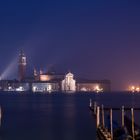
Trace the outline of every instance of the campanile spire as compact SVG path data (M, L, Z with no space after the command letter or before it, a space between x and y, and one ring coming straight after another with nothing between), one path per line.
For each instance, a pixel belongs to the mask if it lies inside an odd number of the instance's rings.
M21 81L25 79L26 72L26 68L27 62L26 61L26 57L22 49L19 54L18 67L18 77L19 81Z

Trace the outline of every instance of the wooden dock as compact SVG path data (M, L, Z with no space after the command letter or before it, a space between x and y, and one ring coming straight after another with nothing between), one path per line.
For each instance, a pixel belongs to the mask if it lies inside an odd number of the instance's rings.
M110 110L111 109L115 111L115 110L118 111L122 110L122 108L118 108L114 107L113 108L109 107L105 107L104 110ZM131 111L131 108L127 107L125 107L125 111ZM136 110L134 111L140 111L140 110L139 106L138 108L136 107L132 109Z
M122 109L123 108L112 107L114 108L108 107L104 107L104 111L109 111L111 109L114 111L121 111ZM126 106L125 111L131 111L131 108L127 107ZM132 108L136 111L140 111L140 108L134 107L136 108ZM90 110L94 111L94 108L93 107L89 107L90 109Z
M120 107L106 107L97 105L97 104L95 101L93 104L91 98L90 100L89 109L92 111L94 116L96 120L96 128L97 136L99 140L133 140L140 140L140 126L138 126L135 122L134 115L134 111L139 111L140 109L139 107L134 108L126 107L126 108L123 106L119 108ZM118 126L118 128L113 130L113 111L121 111L122 114L121 119L121 126ZM104 111L108 111L110 116L110 127L108 128L106 127L104 117ZM125 111L131 111L131 118L127 118L129 117L125 115Z
M101 126L98 127L96 133L97 131L97 137L101 140L112 140L110 132L106 129Z

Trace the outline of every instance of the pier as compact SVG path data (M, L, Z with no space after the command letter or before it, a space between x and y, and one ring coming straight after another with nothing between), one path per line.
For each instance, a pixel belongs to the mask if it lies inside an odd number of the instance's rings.
M118 111L123 109L122 108L118 108L112 107L114 108L109 107L105 107L104 110L110 110L110 109ZM125 107L125 111L131 111L132 108L127 107ZM133 108L135 111L140 111L140 108L134 107L136 108Z
M97 136L99 140L140 140L140 126L135 123L134 115L134 111L139 111L140 109L140 108L134 108L126 107L126 108L123 106L119 108L120 107L104 107L104 105L97 105L97 102L92 102L91 98L90 100L89 107L96 121L96 130ZM121 125L117 126L119 127L114 129L113 124L114 120L113 119L113 111L121 111ZM109 125L111 126L107 126L105 123L105 112L106 110L109 114ZM131 117L130 118L124 113L127 111L129 111L131 113ZM117 120L116 121L117 123Z

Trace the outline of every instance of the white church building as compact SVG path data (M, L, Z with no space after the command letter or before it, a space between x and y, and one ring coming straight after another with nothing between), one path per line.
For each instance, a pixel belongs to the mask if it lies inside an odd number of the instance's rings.
M62 86L61 84L62 88L62 91L69 92L69 91L74 92L76 91L76 81L74 80L74 76L70 71L68 74L66 74L65 78L62 82Z

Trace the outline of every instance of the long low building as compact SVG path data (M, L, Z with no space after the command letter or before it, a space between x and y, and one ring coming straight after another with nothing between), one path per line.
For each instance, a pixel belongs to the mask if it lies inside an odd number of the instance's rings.
M108 80L86 80L88 79L85 80L81 79L77 81L76 88L77 86L77 91L86 92L110 92L111 90L111 82Z
M56 74L56 75L51 73L49 74L47 73L46 75L41 73L41 75L43 75L50 78L43 78L43 80L35 77L30 79L29 78L22 81L14 80L0 80L0 90L5 91L23 91L42 92L54 92L58 91L67 92L110 92L111 90L111 82L108 80L96 80L78 79L74 79L74 75L70 72L65 75L61 74L61 75Z
M32 85L32 91L35 92L51 92L60 91L61 89L59 82L53 81L49 81L51 82L33 82Z
M17 80L1 80L0 83L0 90L5 91L29 91L30 89L30 83L28 82L20 82Z

